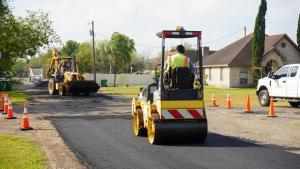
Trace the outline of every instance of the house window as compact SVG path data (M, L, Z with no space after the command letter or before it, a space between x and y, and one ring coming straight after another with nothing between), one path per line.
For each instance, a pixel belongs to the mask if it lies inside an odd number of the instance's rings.
M282 48L285 48L286 47L286 43L282 42L281 45Z
M240 84L247 84L248 82L248 73L247 69L243 68L240 70Z
M223 81L223 67L220 67L220 80Z

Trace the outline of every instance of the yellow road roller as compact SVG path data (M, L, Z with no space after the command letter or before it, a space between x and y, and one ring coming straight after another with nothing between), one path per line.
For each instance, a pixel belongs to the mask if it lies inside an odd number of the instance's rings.
M203 95L203 80L201 40L201 31L187 31L183 29L178 30L164 30L161 32L157 33L157 36L162 39L162 54L160 68L160 75L157 81L145 87L141 88L138 98L133 98L132 103L132 110L133 128L135 136L148 136L149 142L152 144L159 144L191 141L201 143L205 141L207 137L207 123ZM174 68L167 78L164 74L165 58L165 41L170 38L178 38L176 39L192 38L197 39L197 53L195 65L195 73L191 74L189 68Z

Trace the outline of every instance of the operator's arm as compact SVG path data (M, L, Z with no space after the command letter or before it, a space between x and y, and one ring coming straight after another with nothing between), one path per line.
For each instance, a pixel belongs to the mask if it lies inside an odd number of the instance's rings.
M168 73L170 65L171 65L170 62L170 56L168 56L165 62L164 67L164 74Z
M190 60L189 63L190 71L194 76L195 72L195 69L193 64L191 60L192 59L188 59Z

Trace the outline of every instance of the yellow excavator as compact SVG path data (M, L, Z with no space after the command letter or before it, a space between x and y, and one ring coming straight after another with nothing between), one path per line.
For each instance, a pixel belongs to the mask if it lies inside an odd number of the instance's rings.
M162 39L162 51L160 76L157 82L140 89L140 93L137 99L133 98L132 103L132 109L133 129L135 136L148 136L149 142L152 144L159 144L171 142L191 141L195 141L200 143L205 141L207 137L207 123L203 95L203 79L201 41L201 31L187 31L182 28L181 29L171 30L164 30L161 32L157 33L157 36ZM197 59L195 67L195 73L193 76L188 68L176 68L170 72L170 77L164 77L165 41L170 38L176 38L180 39L187 38L197 38Z
M96 92L100 89L99 85L94 81L90 80L85 80L85 78L80 74L76 65L76 59L74 54L70 57L59 57L57 53L56 49L52 49L52 57L50 65L47 73L48 79L49 77L48 90L50 95L54 95L58 94L62 96L63 96L69 93L76 95L81 93L86 96L87 96L91 93Z

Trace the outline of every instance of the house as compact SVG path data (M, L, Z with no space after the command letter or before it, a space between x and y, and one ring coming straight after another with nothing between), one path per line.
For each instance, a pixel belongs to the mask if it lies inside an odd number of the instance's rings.
M249 87L254 86L254 82L252 77L251 64L251 55L253 34L249 34L216 52L208 56L203 58L203 64L205 75L206 83L212 85L220 87ZM266 35L265 40L265 49L263 58L261 63L262 69L265 74L270 71L275 71L282 66L286 64L295 63L300 63L300 51L296 44L285 34L280 34L278 35L272 35L270 36Z

